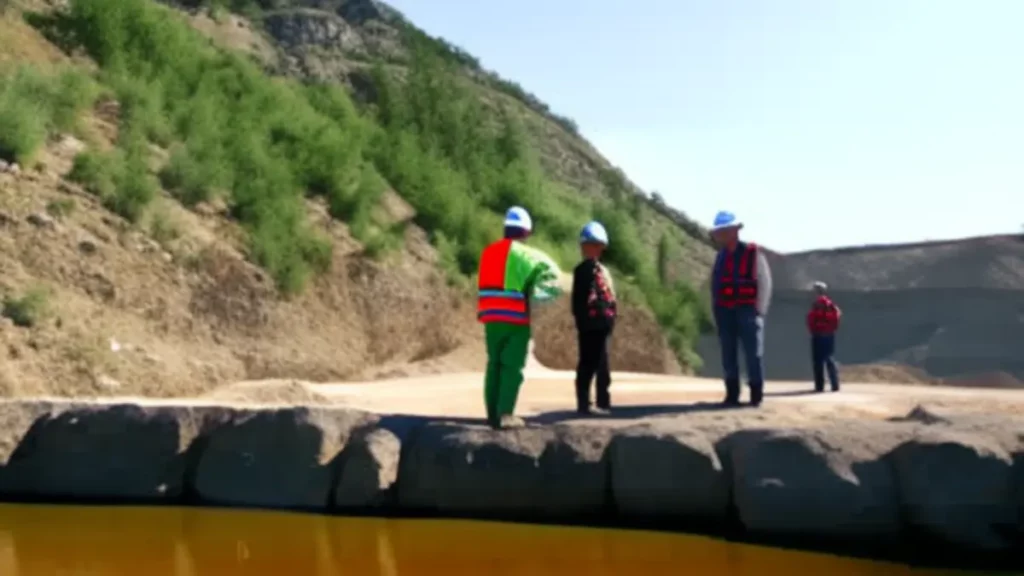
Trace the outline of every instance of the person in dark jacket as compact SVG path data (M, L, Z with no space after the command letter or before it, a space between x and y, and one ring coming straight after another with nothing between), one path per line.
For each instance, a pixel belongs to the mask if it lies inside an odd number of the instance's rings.
M578 336L578 360L575 383L578 413L582 415L595 414L606 414L611 408L610 390L611 380L608 358L608 341L613 330L617 311L613 282L608 269L600 263L600 257L610 241L603 225L595 221L587 224L581 231L580 242L583 260L574 270L572 290L572 309ZM592 407L590 401L590 383L596 377L596 406Z

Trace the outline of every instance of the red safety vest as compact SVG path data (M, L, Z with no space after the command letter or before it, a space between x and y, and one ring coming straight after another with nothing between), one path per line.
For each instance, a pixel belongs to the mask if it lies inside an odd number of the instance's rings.
M483 323L500 322L512 324L526 325L530 324L528 299L524 293L506 288L506 272L508 259L513 240L504 239L488 245L481 255L478 278L478 320Z
M839 313L838 309L828 296L820 296L813 304L807 316L807 325L810 332L816 335L826 335L833 334L838 329L839 323Z
M719 272L718 290L715 300L715 306L727 308L748 305L756 306L758 295L757 270L757 245L752 243L738 245L737 250L741 250L737 270L735 252L725 251L722 255L722 260Z

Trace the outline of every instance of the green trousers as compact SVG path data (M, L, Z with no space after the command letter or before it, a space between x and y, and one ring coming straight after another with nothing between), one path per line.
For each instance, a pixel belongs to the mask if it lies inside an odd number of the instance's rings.
M497 426L502 416L513 415L519 391L524 379L523 372L526 363L531 332L530 326L492 322L485 325L485 337L488 359L485 378L484 395L488 423L493 426Z

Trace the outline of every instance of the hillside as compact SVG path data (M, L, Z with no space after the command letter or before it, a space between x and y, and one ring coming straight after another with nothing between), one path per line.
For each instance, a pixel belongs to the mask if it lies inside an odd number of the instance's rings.
M704 272L709 252L700 229L655 199L647 199L574 133L571 122L553 115L534 98L483 71L462 53L426 36L374 1L267 5L237 4L238 16L218 6L181 13L146 0L72 0L67 3L26 0L0 3L0 217L5 232L0 253L3 302L1 394L140 394L165 396L211 392L225 382L266 378L295 378L319 381L479 369L484 358L469 287L479 249L500 230L499 213L513 201L530 207L539 226L535 242L570 267L576 259L575 232L592 215L605 220L615 240L610 256L626 303L612 362L633 370L670 373L698 363L691 346L706 323L704 305L688 281ZM556 368L572 362L573 337L566 331L563 307L541 312L537 329L538 356ZM289 43L280 30L319 30L340 41L327 47ZM373 52L349 49L353 29Z
M998 235L973 238L906 244L854 247L772 255L771 260L774 279L781 289L806 290L815 280L822 280L839 290L882 290L983 288L1015 290L1024 290L1024 235Z
M542 101L516 84L488 71L471 55L442 39L429 37L389 6L376 0L235 0L228 5L244 17L228 15L217 2L178 0L171 3L188 9L194 25L225 47L245 47L274 74L347 86L357 102L384 123L419 124L407 111L393 110L389 95L399 91L444 93L463 109L455 114L464 123L508 131L522 142L521 158L528 166L525 185L481 201L485 208L499 212L509 203L522 203L538 217L539 227L547 237L542 245L569 267L577 260L576 248L571 241L584 218L595 217L605 222L614 240L608 258L635 289L626 294L643 307L652 309L684 365L700 363L688 350L699 330L709 328L700 293L694 294L689 286L702 281L713 256L706 230L678 210L668 206L657 194L648 196L581 137L573 121L550 110ZM461 147L453 146L449 154L457 164L469 165L493 162L474 159L473 135L462 134ZM397 174L384 174L401 195L409 200L412 193ZM470 251L462 260L476 258L479 239L454 238ZM448 229L427 216L418 220L429 230ZM421 214L429 207L411 200ZM524 175L515 173L512 180L521 181ZM444 131L436 124L427 131Z

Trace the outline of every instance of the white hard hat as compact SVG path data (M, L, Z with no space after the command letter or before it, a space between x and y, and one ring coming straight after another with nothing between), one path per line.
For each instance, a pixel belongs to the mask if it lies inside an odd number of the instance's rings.
M532 230L532 220L526 209L518 206L515 206L508 209L505 215L504 226L523 230L528 232Z
M828 287L826 283L822 281L815 281L813 284L813 288L820 291L826 291Z
M604 226L599 222L595 221L591 221L582 228L580 235L580 243L595 243L607 246L609 242L608 234Z
M742 222L736 217L734 213L727 211L719 211L715 217L711 229L712 231L734 227L739 228L743 226Z

